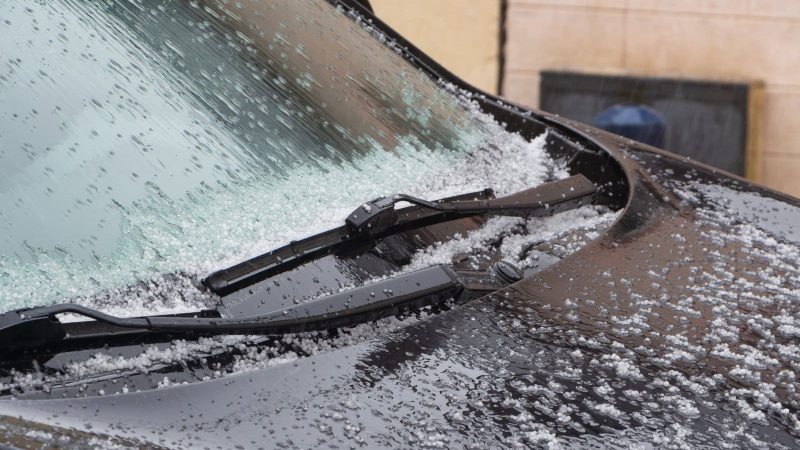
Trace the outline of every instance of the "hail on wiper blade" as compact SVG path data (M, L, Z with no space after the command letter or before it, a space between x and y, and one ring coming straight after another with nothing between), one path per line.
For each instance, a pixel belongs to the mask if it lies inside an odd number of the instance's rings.
M325 255L347 250L396 233L420 227L477 215L498 216L543 217L591 203L596 192L596 186L582 175L576 175L566 179L544 184L495 199L490 189L432 202L403 194L377 198L359 207L345 218L345 225L286 245L209 275L202 282L217 295L226 295ZM403 201L411 203L412 207L396 209L395 204Z
M314 300L263 314L228 317L222 308L175 315L121 318L76 304L66 304L11 311L0 315L0 355L51 346L78 344L91 340L132 339L145 335L165 337L177 335L278 334L335 328L357 324L398 313L401 309L419 307L453 299L457 303L480 297L521 279L519 271L509 264L501 262L485 271L458 271L449 265L438 265ZM540 217L580 206L591 201L596 191L595 186L584 177L580 175L494 199L490 190L432 202L405 195L378 198L361 206L347 217L345 226L296 242L209 276L204 282L213 290L223 295L287 270L319 256L410 229L476 215L497 215L527 217ZM86 322L61 323L57 316L65 313L77 314L94 320ZM412 207L395 210L395 204L401 201L412 203Z
M262 314L236 317L221 317L218 310L209 310L177 316L156 316L125 318L115 317L77 304L64 304L9 312L0 315L0 354L7 355L27 350L57 347L62 344L73 345L90 340L133 340L145 335L168 337L183 336L205 336L227 334L254 334L275 335L307 331L316 331L350 326L397 314L403 310L448 302L462 303L498 290L522 278L518 269L508 263L500 262L488 270L476 271L457 270L448 265L438 265L310 301ZM79 314L94 321L61 323L56 316L65 313Z

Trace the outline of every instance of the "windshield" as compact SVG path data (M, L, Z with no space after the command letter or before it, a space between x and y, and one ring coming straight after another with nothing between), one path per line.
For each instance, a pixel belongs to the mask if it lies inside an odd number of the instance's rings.
M20 0L2 3L0 97L0 280L6 288L0 295L0 306L9 309L84 298L140 282L150 285L149 294L116 299L128 314L154 308L165 311L191 310L208 299L180 277L194 277L310 233L341 223L347 212L362 201L402 190L429 198L470 188L481 189L499 181L481 177L479 166L455 182L447 176L454 163L490 147L507 146L514 140L418 70L370 34L371 30L324 2L275 1L246 3L135 0L124 2L78 1L29 2ZM520 177L503 176L517 184L542 182L547 164L539 146L533 163ZM152 290L152 281L170 273L170 281ZM516 136L518 147L529 145Z

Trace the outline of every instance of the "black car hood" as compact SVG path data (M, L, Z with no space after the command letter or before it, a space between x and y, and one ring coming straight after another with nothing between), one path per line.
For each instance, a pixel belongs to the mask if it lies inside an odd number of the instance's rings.
M553 443L557 437L586 445L603 441L604 445L653 442L653 433L664 433L665 443L680 437L693 446L736 445L741 436L791 446L797 445L792 422L798 402L790 380L781 380L780 371L796 371L796 362L775 348L797 342L790 328L781 334L774 319L771 339L752 323L753 318L797 315L796 282L787 277L783 285L769 286L779 272L763 273L765 255L774 251L777 259L789 257L769 245L797 246L800 217L797 200L680 158L593 130L589 137L618 160L628 176L630 195L622 215L603 235L559 263L492 296L357 345L234 376L165 389L102 397L0 402L0 412L51 425L137 439L170 447L203 444L305 447L321 445L411 446L430 445L487 447L517 443ZM749 400L748 389L758 390L761 383L772 384L773 401L788 411L766 410L761 423L756 406L746 415L731 396ZM735 352L737 345L748 345L774 361L757 370L714 350L722 342ZM708 387L695 405L680 407L682 399L693 398L691 380L711 379L722 377L716 385ZM736 226L758 229L750 243L735 234ZM737 338L708 338L731 328L740 328ZM578 405L564 420L558 420L561 405ZM790 259L774 270L789 272L798 268ZM758 381L748 380L747 370L759 376ZM605 383L613 392L596 392ZM758 301L759 295L772 298L771 302ZM665 397L663 404L647 405ZM625 361L636 361L635 370Z
M602 235L558 263L495 294L359 344L232 376L142 392L82 398L0 401L0 413L59 428L72 428L103 436L119 436L141 444L175 447L437 447L576 446L684 445L691 447L799 445L797 381L800 283L798 261L800 201L692 161L544 113L532 112L484 95L482 106L516 131L533 133L548 125L564 138L601 151L624 177L627 195L621 216ZM410 46L415 63L432 74L465 85ZM373 23L391 36L400 38L377 20Z

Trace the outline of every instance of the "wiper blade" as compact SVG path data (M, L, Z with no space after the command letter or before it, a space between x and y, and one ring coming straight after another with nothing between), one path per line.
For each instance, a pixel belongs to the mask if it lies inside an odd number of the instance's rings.
M486 271L461 271L447 265L439 265L311 301L262 314L231 316L222 305L216 309L176 315L120 318L77 304L65 304L13 311L0 315L0 355L22 350L84 342L91 340L132 339L144 336L168 337L178 335L263 334L270 335L344 327L395 314L402 309L434 304L449 299L460 302L486 295L520 279L519 271L509 264L501 262ZM501 198L494 198L490 190L453 197L433 202L405 195L378 198L361 206L347 217L344 226L290 244L210 275L203 282L214 292L225 295L327 254L362 246L396 233L447 221L478 215L495 216L542 217L592 202L596 187L580 174L570 178L518 192ZM68 312L95 320L82 322L62 323L57 316ZM397 202L410 202L412 207L394 209Z
M566 179L548 183L503 197L494 198L491 189L432 202L402 194L378 198L364 204L348 215L343 226L289 244L230 267L210 274L202 282L217 295L226 295L325 255L360 246L403 231L476 215L495 216L543 217L591 203L597 188L581 174ZM395 210L397 202L408 202L415 206Z
M158 316L123 318L113 316L77 304L65 304L13 311L0 315L0 354L9 354L21 351L78 342L87 339L131 338L145 334L151 335L176 336L186 335L203 336L227 334L260 334L269 335L324 330L350 326L397 314L402 310L436 304L452 299L456 303L468 301L498 290L522 278L520 271L508 263L500 262L487 271L460 271L448 265L438 265L310 301L261 314L237 317L220 317L219 310L210 310L178 316ZM62 323L56 316L68 313L77 314L95 321Z

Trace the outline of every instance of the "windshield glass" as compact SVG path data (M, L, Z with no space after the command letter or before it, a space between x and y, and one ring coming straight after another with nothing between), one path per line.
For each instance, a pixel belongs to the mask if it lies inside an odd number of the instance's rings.
M0 295L3 310L68 300L92 304L91 297L104 291L105 304L125 305L118 313L191 310L207 300L201 291L187 288L197 276L307 234L340 224L347 212L365 200L396 191L430 197L492 186L500 191L542 182L550 171L542 148L507 134L409 64L389 46L370 35L370 29L324 1L190 2L165 0L28 2L20 0L2 3L0 97L0 280L6 288ZM534 158L510 172L492 170L494 181L480 172L506 156L497 151L456 179L448 176L457 161L480 157L482 150L517 145L516 157ZM108 300L108 292L140 282L149 293ZM157 281L169 273L168 283Z

